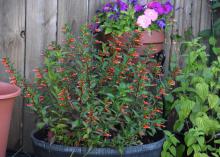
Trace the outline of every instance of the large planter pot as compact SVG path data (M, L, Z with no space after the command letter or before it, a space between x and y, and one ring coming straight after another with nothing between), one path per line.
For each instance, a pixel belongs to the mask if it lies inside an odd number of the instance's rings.
M136 47L136 51L140 54L139 55L143 56L147 55L143 52L146 50L149 50L155 54L161 52L163 50L163 46L165 41L165 36L163 31L150 31L152 32L146 31L144 31L139 33L139 43ZM118 42L115 40L119 40L123 43L127 43L130 36L130 33L124 33L124 34L116 38L112 37L109 33L109 35L104 35L102 38L103 41L106 42L110 41L113 42Z
M158 141L149 144L136 146L126 147L122 156L117 150L110 148L95 148L88 152L88 148L76 147L72 147L54 144L50 144L40 139L41 133L42 135L41 131L33 131L31 137L34 150L36 157L160 157L161 152L163 143L165 139L163 133L161 133L160 138Z
M13 109L13 105L17 96L19 96L21 91L17 86L2 82L0 82L0 157L5 157L6 150L7 146L7 143L10 126L11 116Z
M145 55L144 52L145 49L148 49L154 52L154 53L158 53L163 50L163 46L165 41L165 36L163 31L154 31L150 32L146 31L143 31L140 35L140 46L137 47L137 51L142 55Z

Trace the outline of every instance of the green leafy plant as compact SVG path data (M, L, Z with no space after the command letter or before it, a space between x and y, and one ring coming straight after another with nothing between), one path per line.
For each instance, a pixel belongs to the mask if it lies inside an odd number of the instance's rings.
M189 156L199 157L204 156L220 156L219 152L220 148L218 143L215 142L219 140L220 124L220 82L219 78L220 74L220 57L218 52L216 58L211 64L211 66L208 65L208 57L206 53L206 48L204 45L200 44L199 39L195 39L189 42L185 42L184 65L181 73L176 77L176 81L178 86L170 93L169 97L173 97L173 99L169 98L170 102L171 108L175 110L177 114L178 118L175 123L174 127L174 131L183 134L184 138L184 142L186 146L186 155ZM215 39L210 37L210 43L215 46Z
M209 44L211 45L212 51L215 55L215 56L219 56L220 54L220 49L217 45L217 39L213 36L212 35L209 39Z
M172 133L168 131L164 131L166 135L166 140L163 145L163 150L161 154L161 157L177 157L182 156L183 153L185 149L185 146L182 144L181 143Z
M64 31L66 38L64 44L60 45L53 43L49 45L44 54L44 64L39 68L34 69L35 78L33 83L22 82L16 81L15 83L25 88L24 93L26 100L27 106L33 109L39 117L38 128L44 129L48 132L45 138L48 142L72 146L89 147L109 147L118 148L121 153L124 147L152 142L151 137L164 127L164 120L162 117L162 96L166 91L161 78L162 75L161 68L151 54L147 59L149 66L138 60L132 40L129 40L126 52L119 45L112 43L110 47L100 41L95 40L94 36L87 27L83 27L79 37L74 38L69 27L65 27ZM10 62L7 58L3 58L3 64L9 72L11 69ZM96 49L93 43L100 44L101 49Z

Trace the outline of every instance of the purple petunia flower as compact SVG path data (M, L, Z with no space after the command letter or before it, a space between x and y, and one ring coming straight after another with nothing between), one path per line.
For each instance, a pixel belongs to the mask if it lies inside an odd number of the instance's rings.
M103 8L102 11L106 13L106 12L110 12L113 11L113 7L111 3L107 3Z
M128 2L128 4L132 4L134 6L138 4L138 0L127 0Z
M117 21L118 20L120 16L120 12L118 12L114 14L109 17L109 19Z
M148 8L153 9L158 12L159 15L168 14L173 10L173 6L170 1L171 0L168 0L165 4L161 4L161 3L156 1L150 2L147 6Z
M154 1L149 3L148 3L147 7L151 9L154 9L157 13L158 11L159 16L160 15L164 14L164 10L163 6L160 2Z
M169 14L173 9L173 5L171 4L170 0L169 0L164 4L163 9L164 7L164 14Z
M137 4L134 6L135 12L140 12L144 11L144 6Z
M118 4L121 11L126 11L128 8L128 4L120 0L117 0L117 4Z
M161 20L157 20L157 24L161 29L165 29L166 27L166 23L165 19L159 19Z

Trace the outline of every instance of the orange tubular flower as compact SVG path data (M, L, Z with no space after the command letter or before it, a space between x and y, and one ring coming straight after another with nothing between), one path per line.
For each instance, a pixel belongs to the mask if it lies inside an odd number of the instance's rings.
M122 49L118 47L114 49L117 50L115 51L120 52Z
M144 100L144 105L149 105L149 102L145 101Z
M70 42L74 42L76 40L74 38L70 38L69 41Z
M112 136L112 135L108 133L104 133L103 136L108 138Z
M145 129L149 129L151 127L147 124L146 124L142 127Z
M8 58L4 57L2 59L2 64L5 65L7 64L7 59Z
M156 123L153 125L156 127L165 128L165 125Z
M170 86L175 86L176 82L173 80L169 80L168 83Z
M150 118L146 115L144 115L144 119L148 119Z

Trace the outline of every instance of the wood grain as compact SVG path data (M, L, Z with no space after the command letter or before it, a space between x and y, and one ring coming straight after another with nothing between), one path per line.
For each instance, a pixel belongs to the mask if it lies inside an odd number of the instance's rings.
M55 0L28 0L26 6L27 4L26 25L26 66L25 71L26 79L32 81L33 77L33 73L32 71L33 69L41 64L43 59L41 56L42 52L51 41L56 41L56 37L57 25L56 26L57 18L57 1ZM31 152L32 150L30 143L31 143L30 136L31 132L35 127L36 121L36 117L29 109L25 108L24 113L24 118L23 141L23 146L25 151L27 152Z
M208 5L209 2L205 0L202 0L201 12L200 31L204 30L211 27L211 11L209 7L209 3Z
M24 66L25 46L25 41L20 35L20 34L25 28L25 0L16 0L18 1L10 0L0 0L0 56L7 56L11 58L12 62L14 62L15 68L22 74L20 75L24 75ZM21 97L16 103L14 109L9 137L8 149L15 149L15 150L21 147L22 125L22 101ZM2 69L0 69L0 73L3 73ZM4 79L0 77L0 80Z
M81 25L86 23L88 18L88 0L58 0L58 28L57 32L58 36L58 43L62 43L62 41L64 38L63 34L61 31L63 27L67 24L71 25L73 32L78 32L80 28Z
M202 7L201 9L202 4L202 0L193 0L192 7L192 30L193 36L196 36L200 30L200 22L202 17L201 16L201 11Z

